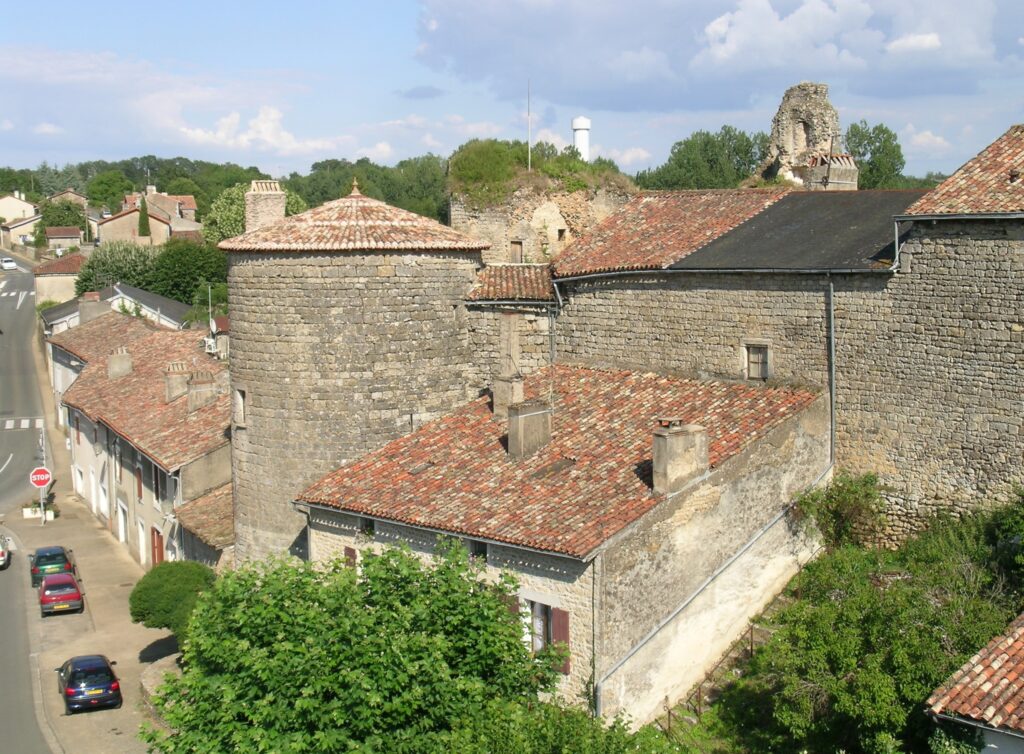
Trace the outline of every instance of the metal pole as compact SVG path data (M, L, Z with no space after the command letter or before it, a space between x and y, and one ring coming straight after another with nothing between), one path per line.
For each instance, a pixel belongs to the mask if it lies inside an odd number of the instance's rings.
M46 489L50 485L39 487L40 502L41 526L45 526L46 517L45 498ZM46 428L40 428L40 446L42 457L42 467L46 467L45 429Z
M532 172L532 126L531 103L530 81L528 78L528 94L527 98L528 112L528 172Z

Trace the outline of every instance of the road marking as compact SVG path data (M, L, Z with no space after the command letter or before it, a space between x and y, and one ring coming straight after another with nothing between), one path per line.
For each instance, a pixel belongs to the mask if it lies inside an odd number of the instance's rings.
M10 454L8 458L0 469L0 473L2 473L10 462L13 457L13 454Z
M40 417L28 417L26 418L18 418L2 420L2 429L7 430L44 429L45 419Z
M19 296L16 308L20 308L26 295L27 295L26 292L22 291L23 292L19 292Z
M31 421L30 419L22 419L20 425L21 429L26 429L30 427Z
M4 429L12 429L14 425L14 420L7 420L4 425Z

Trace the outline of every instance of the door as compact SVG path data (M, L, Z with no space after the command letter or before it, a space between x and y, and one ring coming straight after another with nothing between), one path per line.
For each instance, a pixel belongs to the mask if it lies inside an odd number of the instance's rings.
M162 533L154 526L151 530L151 562L154 566L164 561L164 541Z
M146 565L146 547L145 524L141 521L137 521L137 536L139 560L140 564L144 566Z
M128 511L126 505L120 501L118 501L117 513L118 537L119 542L126 543L128 523Z

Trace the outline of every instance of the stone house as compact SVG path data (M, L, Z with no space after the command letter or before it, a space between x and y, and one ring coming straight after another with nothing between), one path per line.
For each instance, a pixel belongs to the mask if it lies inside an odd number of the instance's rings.
M171 225L170 221L151 211L147 211L150 223L150 235L146 237L140 237L138 233L139 217L140 210L136 208L131 208L101 220L97 223L99 243L115 241L125 241L160 246L166 243L171 236Z
M112 348L104 359L87 363L62 399L71 443L72 471L76 492L86 500L97 518L144 568L166 560L186 557L185 534L175 514L183 504L199 500L231 480L228 378L225 363L206 354L201 333L153 328L148 334ZM210 552L207 561L231 548L226 542L219 552ZM201 539L204 532L190 531L190 536ZM199 525L207 521L201 516L192 518Z
M36 302L40 303L48 300L58 302L63 302L75 298L75 284L80 270L86 259L85 255L81 253L71 253L36 266L33 271Z
M72 247L80 247L82 243L83 234L80 228L73 226L59 226L55 227L46 227L45 232L47 244L47 248L53 250L58 250L58 254Z
M88 205L88 197L70 187L49 197L50 202L68 201L78 205L85 209Z
M126 194L122 206L122 210L137 209L141 206L141 200L144 195L150 212L156 214L169 221L177 218L196 222L197 204L193 195L170 195L165 192L158 192L155 186L149 185L144 193L136 193Z
M16 245L25 246L31 246L34 242L34 235L36 226L41 219L41 215L37 214L15 220L10 220L0 225L0 245L7 249L13 249Z
M12 194L7 194L0 197L0 219L7 223L36 216L38 213L38 206L35 204L26 200L23 193L17 191Z

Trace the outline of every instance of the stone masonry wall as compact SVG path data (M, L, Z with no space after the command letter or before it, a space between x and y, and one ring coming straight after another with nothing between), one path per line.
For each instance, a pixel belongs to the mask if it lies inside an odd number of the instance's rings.
M479 253L416 253L230 254L228 280L232 320L230 367L233 390L245 390L245 424L233 427L233 468L237 555L242 561L291 548L303 555L303 519L289 504L306 486L346 462L382 445L479 394L481 386L472 382L473 355L462 301L473 284L480 261Z
M468 309L469 335L475 359L473 366L476 382L488 388L506 365L505 360L510 358L513 368L525 376L551 363L550 323L547 310L537 307L474 307Z

